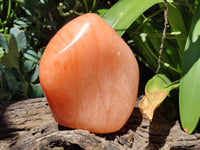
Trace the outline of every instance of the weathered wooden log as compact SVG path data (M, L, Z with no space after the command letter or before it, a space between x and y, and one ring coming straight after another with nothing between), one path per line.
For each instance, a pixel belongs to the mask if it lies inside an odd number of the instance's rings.
M169 106L167 109L165 104L164 110L162 107L157 110L151 123L144 118L142 116L137 107L135 108L131 117L121 130L117 132L108 134L96 134L88 132L89 131L69 129L58 125L53 118L47 102L45 98L38 98L36 99L30 99L19 101L0 102L0 150L30 150L40 150L51 149L55 150L72 149L94 149L98 150L103 149L119 150L128 149L134 149L138 150L149 149L169 149L173 150L186 149L200 149L200 134L196 133L189 135L182 130L178 121L173 121L175 114L173 108ZM169 113L168 117L163 117L163 114Z

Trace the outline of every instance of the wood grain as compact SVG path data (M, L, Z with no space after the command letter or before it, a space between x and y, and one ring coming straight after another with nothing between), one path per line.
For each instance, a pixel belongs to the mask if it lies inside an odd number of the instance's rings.
M156 110L152 123L143 118L137 107L135 108L131 117L121 130L117 132L108 134L95 134L87 131L70 129L58 125L53 118L47 102L45 98L38 98L36 99L30 99L19 101L0 102L0 150L41 150L50 149L54 150L77 149L93 149L97 150L104 149L115 150L134 149L138 150L149 149L159 149L163 150L168 149L174 150L187 149L200 149L200 134L196 133L189 135L182 130L178 121L174 120L176 114L173 108L169 106L169 108L164 107L164 110L162 107ZM167 118L164 114L170 114Z

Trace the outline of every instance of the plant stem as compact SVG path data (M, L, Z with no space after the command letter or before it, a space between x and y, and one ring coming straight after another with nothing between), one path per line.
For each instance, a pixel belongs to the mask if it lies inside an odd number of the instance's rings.
M169 33L166 33L166 35L165 39L186 39L187 38L186 35L181 35L181 32L180 35L177 31L177 33L173 32ZM162 38L162 35L164 34L160 33L144 33L146 36L146 38ZM128 31L128 33L133 34L139 36L141 36L141 32L132 32Z
M11 6L11 0L9 0L8 3L8 8L6 20L6 24L8 21L10 16Z
M96 5L96 0L93 0L92 9L93 11Z
M164 24L163 34L161 42L159 54L158 63L158 68L157 66L156 75L158 73L160 69L160 65L162 54L164 43L164 41L166 37L166 30L168 26L168 22L167 18L168 10L167 2L168 1L164 0L165 9L164 14L165 23Z
M87 0L83 0L84 5L86 10L87 13L88 11L88 7Z

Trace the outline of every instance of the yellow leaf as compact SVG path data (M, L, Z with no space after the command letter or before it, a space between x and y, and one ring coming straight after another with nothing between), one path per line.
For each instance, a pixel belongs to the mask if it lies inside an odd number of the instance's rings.
M153 115L155 110L163 101L167 96L171 90L179 86L179 80L178 82L176 81L172 83L171 82L165 75L161 74L156 74L153 78L148 81L145 87L145 95L139 103L139 107L142 114L150 121L152 121Z
M168 93L168 91L155 91L155 92L150 94L145 88L145 95L139 103L139 107L141 112L147 119L147 120L152 121L153 116L154 112L154 111L160 104L166 96Z

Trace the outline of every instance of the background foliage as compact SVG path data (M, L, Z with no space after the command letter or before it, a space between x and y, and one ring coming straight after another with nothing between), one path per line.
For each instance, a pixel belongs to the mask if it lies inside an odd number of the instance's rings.
M19 99L30 97L39 97L44 95L40 86L38 76L38 68L40 59L44 49L48 42L57 31L67 22L77 16L87 12L97 12L98 8L102 13L104 8L108 8L111 6L111 2L103 1L80 1L68 0L64 1L50 0L37 0L33 2L32 0L0 0L0 100ZM58 8L61 1L62 3L62 9ZM102 8L102 11L99 9Z

